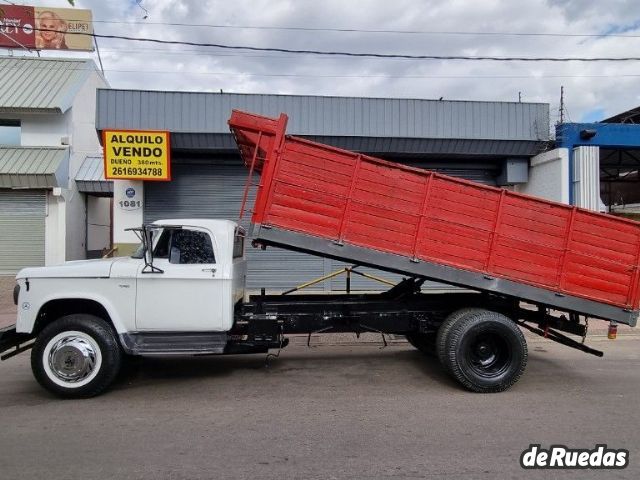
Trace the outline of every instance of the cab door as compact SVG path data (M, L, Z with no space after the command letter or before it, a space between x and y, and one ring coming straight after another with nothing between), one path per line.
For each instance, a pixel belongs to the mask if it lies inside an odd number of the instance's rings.
M223 323L222 307L223 295L223 283L216 259L215 239L208 230L197 227L166 227L160 234L154 248L154 265L163 272L144 273L142 265L137 271L136 326L139 331L183 332L188 331L221 331Z

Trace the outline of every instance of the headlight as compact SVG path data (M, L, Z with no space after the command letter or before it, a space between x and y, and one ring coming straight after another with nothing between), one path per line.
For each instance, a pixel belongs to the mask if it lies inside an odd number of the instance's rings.
M18 305L19 294L20 290L20 286L21 285L17 284L14 286L13 293L13 300L15 305Z

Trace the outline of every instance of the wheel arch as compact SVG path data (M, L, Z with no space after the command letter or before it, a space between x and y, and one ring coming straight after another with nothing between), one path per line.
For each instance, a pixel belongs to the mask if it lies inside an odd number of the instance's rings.
M102 299L86 296L75 296L71 297L60 297L48 298L40 307L34 321L32 333L36 335L50 323L63 316L82 313L94 315L108 322L114 329L116 333L125 331L124 325L113 307L107 302Z

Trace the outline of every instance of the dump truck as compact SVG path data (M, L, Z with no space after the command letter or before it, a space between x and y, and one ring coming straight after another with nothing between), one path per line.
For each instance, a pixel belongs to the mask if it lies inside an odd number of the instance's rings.
M167 219L133 229L140 238L140 248L130 257L68 262L62 265L24 269L17 274L14 300L18 308L17 323L0 333L0 352L3 360L30 349L34 377L44 388L62 397L91 397L110 387L123 363L133 356L172 355L264 354L285 348L292 334L369 333L402 335L421 352L439 360L445 372L471 392L502 392L516 383L525 370L528 352L523 329L590 354L603 355L585 343L590 318L635 327L639 311L640 223L390 162L285 134L288 117L271 118L234 110L228 123L248 172L239 219L243 217L251 192L255 189L249 232L231 219ZM347 262L351 274L366 266L404 277L384 292L315 294L283 292L246 295L245 284L247 265L245 249L249 244L259 249L278 248ZM428 279L462 288L430 293L422 288Z

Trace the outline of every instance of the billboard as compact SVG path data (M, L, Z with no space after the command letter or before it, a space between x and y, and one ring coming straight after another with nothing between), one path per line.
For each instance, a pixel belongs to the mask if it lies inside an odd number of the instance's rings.
M93 51L93 38L89 35L93 33L92 14L90 10L9 5L0 5L0 48L9 48L14 49L25 48L41 50L70 50Z
M105 179L123 179L153 181L171 181L170 162L170 143L169 132L164 131L104 130L103 135L104 165Z

